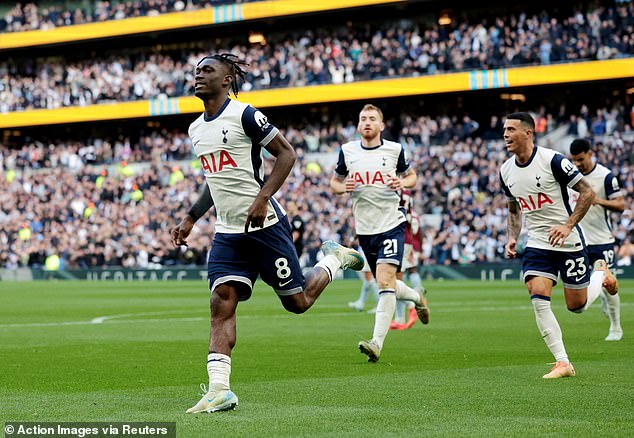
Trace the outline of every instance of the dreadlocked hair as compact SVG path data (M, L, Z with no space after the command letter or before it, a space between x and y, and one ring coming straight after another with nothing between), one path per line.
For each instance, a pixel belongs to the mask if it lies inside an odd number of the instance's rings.
M238 56L231 53L219 53L207 56L206 56L199 61L198 65L206 59L214 59L221 62L230 67L231 71L231 75L233 79L231 85L231 90L236 97L237 97L240 88L239 83L244 81L246 76L246 69L242 68L249 65L246 61L239 59Z

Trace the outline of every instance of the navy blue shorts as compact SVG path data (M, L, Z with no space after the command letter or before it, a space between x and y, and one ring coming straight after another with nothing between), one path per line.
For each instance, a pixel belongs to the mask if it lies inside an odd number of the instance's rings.
M292 239L290 225L285 215L276 224L258 231L237 234L217 233L214 239L208 262L208 277L211 292L220 284L228 282L235 282L242 283L247 287L239 288L240 301L247 300L251 295L253 285L257 279L258 275L281 296L293 295L304 290L305 282Z
M397 269L401 267L404 250L404 239L406 223L404 222L392 229L383 233L374 235L358 235L358 239L369 266L373 274L376 275L376 267L377 263L386 263L395 265Z
M522 268L524 281L526 282L529 276L536 276L548 278L557 284L558 275L561 276L564 287L572 289L583 289L589 285L590 271L590 266L587 251L585 250L570 252L566 252L549 250L527 247L522 256Z
M605 261L609 269L614 269L615 262L616 260L614 248L614 243L598 245L588 245L587 248L590 264L593 265L597 260L602 259Z

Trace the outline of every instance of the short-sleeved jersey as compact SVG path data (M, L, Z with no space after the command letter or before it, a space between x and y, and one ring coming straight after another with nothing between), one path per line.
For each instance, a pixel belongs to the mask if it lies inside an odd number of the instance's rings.
M564 224L568 219L572 211L569 198L568 188L573 186L582 179L582 175L572 163L562 155L552 150L546 148L535 146L532 154L528 162L522 165L517 163L515 158L508 159L502 166L500 172L501 185L508 199L517 200L525 217L525 221L528 237L527 247L568 252L581 250L584 246L582 230L577 226L573 229L563 245L554 247L550 245L548 235L551 227Z
M263 185L262 150L279 132L260 111L248 105L228 98L218 112L213 117L206 117L204 113L190 125L189 131L195 154L199 159L216 208L216 231L220 233L243 233L248 210ZM265 228L277 223L285 213L277 201L272 197L269 202L267 214L264 224Z
M592 205L580 223L587 245L600 245L613 243L614 239L608 210L604 207L600 205ZM618 180L609 169L602 165L597 163L591 171L583 176L588 182L598 197L602 199L613 199L623 195ZM576 202L577 196L571 196L574 202ZM577 195L576 192L572 195Z
M360 235L373 235L382 233L392 229L406 220L404 213L399 208L400 195L388 187L388 175L395 176L405 174L410 168L404 149L401 144L392 141L382 140L379 146L372 148L365 148L359 139L342 145L335 173L340 177L350 176L355 180L356 186L352 193L353 211L356 227L356 233Z

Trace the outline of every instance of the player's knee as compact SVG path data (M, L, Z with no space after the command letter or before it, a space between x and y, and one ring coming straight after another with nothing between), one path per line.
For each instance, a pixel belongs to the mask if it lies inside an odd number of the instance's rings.
M583 304L575 303L567 303L567 309L571 312L576 313L580 313L584 312L585 308L586 302L581 303Z
M296 294L291 296L281 297L280 296L283 307L289 312L296 314L301 314L307 311L310 306L303 296L303 294Z
M295 302L283 302L283 307L288 311L295 314L300 314L305 313L308 308L299 304Z

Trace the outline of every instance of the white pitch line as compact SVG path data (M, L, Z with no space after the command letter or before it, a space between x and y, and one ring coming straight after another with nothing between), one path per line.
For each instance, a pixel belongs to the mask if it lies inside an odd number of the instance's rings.
M158 315L180 313L185 313L182 311L162 311L112 315L95 318L89 321L68 321L41 323L26 323L0 324L0 329L7 328L40 327L71 326L101 324L105 322L109 324L114 324L158 322L177 322L208 321L210 317L162 318L128 319L116 319L131 316ZM444 304L432 307L432 312L437 313L476 312L511 311L524 311L532 309L532 306L496 306L450 308ZM306 314L306 317L323 317L356 316L367 315L367 312L357 312L349 310L344 312L315 312ZM293 316L287 313L286 314L266 315L239 315L237 319L282 318L292 318ZM620 304L627 307L634 306L634 301Z
M172 310L170 311L148 312L121 314L110 315L98 317L91 320L90 323L95 324L100 324L108 320L115 319L130 317L139 316L155 316L160 315L182 313L186 313L186 311L176 311Z

